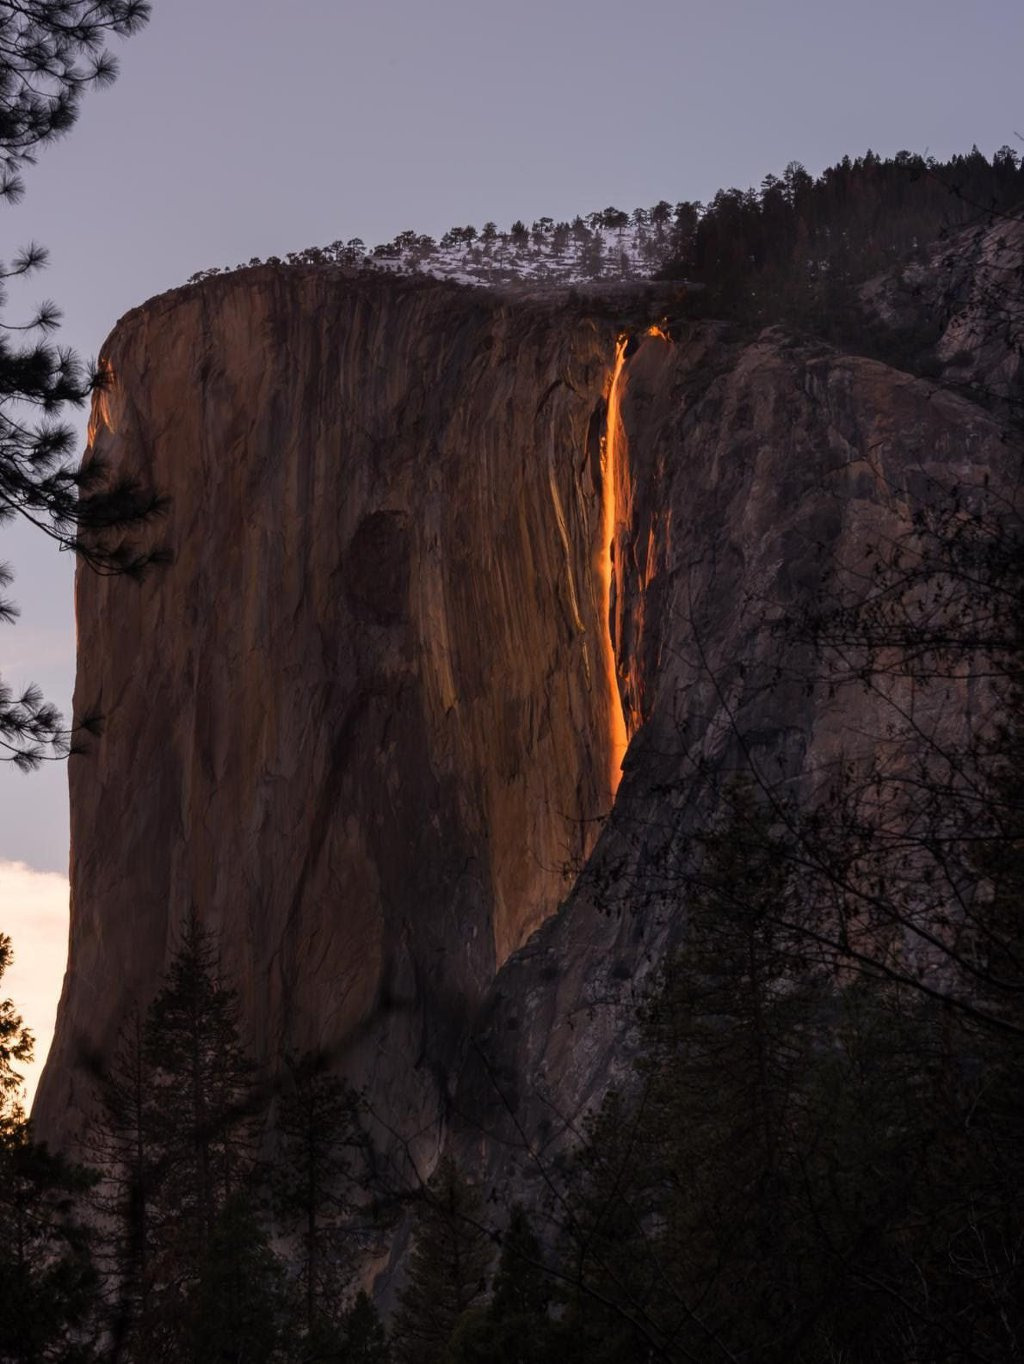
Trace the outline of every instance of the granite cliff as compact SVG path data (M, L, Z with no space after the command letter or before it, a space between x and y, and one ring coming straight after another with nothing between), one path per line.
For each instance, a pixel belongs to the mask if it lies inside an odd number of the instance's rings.
M393 1119L429 1126L474 1008L498 965L559 905L609 809L609 701L596 569L601 513L598 418L607 381L608 335L588 322L563 328L549 309L518 308L452 287L265 269L179 292L128 315L103 351L111 382L94 407L90 449L120 467L137 469L169 492L174 568L127 595L86 571L76 584L80 654L75 707L104 713L108 729L93 758L72 764L74 945L61 1006L61 1028L37 1110L47 1131L63 1132L82 1107L75 1057L108 1046L129 999L146 998L192 905L221 938L225 965L240 983L249 1035L264 1060L288 1046L339 1048L351 1073L378 1085Z
M154 301L123 319L102 353L112 380L94 407L91 448L118 468L137 470L170 494L174 566L134 589L79 571L77 712L102 711L107 729L90 756L72 762L72 927L69 971L35 1116L46 1135L72 1144L89 1103L87 1057L110 1046L128 1003L148 999L192 907L218 936L225 966L240 984L247 1038L271 1069L285 1048L325 1047L426 1170L449 1132L500 1176L510 1148L550 1136L614 1074L628 1036L633 993L680 922L671 887L634 894L668 843L683 837L699 797L684 777L697 763L728 768L741 731L747 752L798 783L840 745L851 717L799 685L764 687L775 663L767 620L795 611L836 562L855 562L874 533L905 523L934 480L978 482L1002 460L999 421L965 398L907 373L770 330L751 340L716 322L675 324L669 335L563 295L516 297L438 283L270 267L213 279Z

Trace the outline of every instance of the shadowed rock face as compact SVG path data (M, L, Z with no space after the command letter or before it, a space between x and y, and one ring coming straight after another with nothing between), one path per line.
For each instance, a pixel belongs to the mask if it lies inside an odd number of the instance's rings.
M552 1151L579 1134L581 1115L628 1071L638 1006L653 967L686 927L679 872L689 832L707 818L715 781L754 769L766 786L811 800L837 757L874 753L893 715L878 697L808 685L813 663L798 647L787 654L775 625L809 607L837 570L864 570L870 543L885 545L939 489L996 483L1008 464L1003 424L961 398L874 361L800 343L775 328L742 345L720 324L678 330L674 345L645 341L629 361L622 417L629 439L630 507L617 542L620 670L634 731L611 818L566 904L499 971L472 1036L455 1106L460 1118L454 1139L468 1165L485 1166L489 1185L530 1202L546 1198L544 1171ZM949 736L980 698L947 692L944 699L908 697L917 726Z
M469 1019L495 968L557 907L589 853L608 802L608 690L602 684L595 556L600 528L600 469L587 435L601 414L614 335L590 323L448 286L263 269L161 298L125 317L103 351L113 382L94 407L91 448L119 470L137 470L173 500L164 536L176 562L140 587L80 572L76 590L79 648L75 713L102 712L106 731L90 756L71 762L73 938L57 1036L35 1111L42 1131L70 1138L86 1101L80 1055L109 1046L128 1002L150 998L191 906L218 935L226 969L239 983L246 1031L260 1056L273 1063L285 1046L330 1048L403 1131L433 1122Z
M844 712L799 684L768 687L777 641L764 624L799 609L838 563L857 564L870 540L902 526L935 481L979 481L1005 458L995 420L963 400L878 363L798 343L777 330L745 343L714 322L633 340L616 394L629 453L617 462L610 617L618 683L632 739L612 817L606 824L611 717L603 611L601 445L616 335L570 308L436 285L259 269L161 298L123 319L105 350L115 381L95 407L93 446L118 468L138 469L174 498L166 534L178 561L140 587L79 573L77 711L101 710L108 725L92 756L72 762L72 933L69 972L35 1115L47 1136L71 1139L88 1101L80 1054L109 1045L127 1003L151 995L191 905L219 935L226 968L240 983L246 1032L271 1065L284 1047L326 1046L390 1124L428 1164L455 1108L461 1145L500 1179L524 1140L543 1140L598 1093L625 1059L635 991L682 921L682 905L651 874L702 811L688 773L737 761L737 737L774 778L811 785L851 728L880 733L877 716Z

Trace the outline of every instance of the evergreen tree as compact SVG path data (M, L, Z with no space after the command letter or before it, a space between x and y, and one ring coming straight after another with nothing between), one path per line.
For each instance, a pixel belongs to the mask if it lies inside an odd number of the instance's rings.
M93 1183L92 1173L63 1159L35 1141L21 1104L21 1078L13 1066L32 1059L32 1039L10 999L0 999L0 1359L16 1364L34 1364L48 1360L76 1361L89 1359L98 1297L98 1282L90 1252L90 1235L78 1212L78 1205ZM0 934L0 982L12 959L10 939Z
M661 1339L660 1308L665 1289L663 1272L651 1233L659 1198L658 1178L648 1159L649 1142L644 1131L643 1099L635 1103L614 1089L607 1093L599 1110L585 1121L583 1142L574 1155L567 1177L568 1209L559 1244L560 1279L567 1286L558 1331L564 1359L577 1363L620 1364L648 1359L653 1345Z
M482 1209L478 1193L463 1177L452 1157L445 1155L427 1185L417 1209L412 1251L408 1259L407 1281L401 1293L394 1323L393 1348L399 1364L443 1364L451 1339L460 1318L483 1301L492 1254L490 1238L481 1223Z
M797 1305L813 1295L803 1280L814 1264L804 1265L799 1155L806 1128L803 1086L828 1002L827 981L790 925L799 915L785 843L750 788L740 782L726 790L717 822L701 839L704 857L690 884L682 945L668 961L642 1013L636 1096L610 1094L590 1125L573 1174L572 1218L563 1235L562 1262L566 1278L578 1284L567 1314L570 1340L584 1341L583 1356L613 1362L644 1358L730 1360L734 1351L753 1350L759 1359L789 1359L800 1327Z
M258 1216L245 1193L234 1192L219 1209L186 1306L188 1346L185 1356L203 1364L294 1364L298 1357L293 1347L289 1301L283 1267L270 1248Z
M661 200L649 210L649 222L654 226L659 237L664 234L664 229L671 220L672 214L672 205L667 201Z
M181 944L141 1025L129 1018L114 1065L102 1088L105 1114L94 1141L108 1171L103 1206L113 1225L113 1258L120 1295L113 1323L114 1339L129 1358L156 1362L221 1358L204 1353L211 1338L222 1339L228 1321L242 1331L253 1303L242 1291L247 1275L267 1293L267 1309L278 1313L277 1272L250 1199L257 1170L255 1148L261 1114L253 1067L238 1036L236 997L217 971L212 939L193 913L185 924ZM272 1358L257 1352L277 1338L270 1326L253 1359ZM234 1297L221 1302L222 1289Z
M802 911L791 881L787 851L749 787L738 783L726 793L725 812L704 840L704 858L690 896L684 945L668 964L660 988L644 1013L644 1047L640 1068L645 1084L644 1128L654 1142L653 1156L663 1184L658 1211L657 1255L679 1287L678 1329L687 1329L688 1304L703 1301L702 1319L714 1336L725 1339L738 1312L760 1315L763 1327L784 1331L801 1268L793 1256L792 1156L801 1133L801 1085L821 1024L826 984L793 926Z
M357 1119L358 1098L346 1084L326 1071L323 1058L313 1052L288 1061L286 1080L279 1099L277 1120L280 1148L273 1172L275 1205L283 1230L293 1238L299 1285L303 1296L306 1334L310 1340L336 1325L352 1263L345 1243L352 1211L353 1157L361 1153L363 1142Z
M388 1364L391 1354L386 1331L375 1306L368 1294L361 1291L350 1308L344 1314L341 1324L341 1341L339 1360L346 1364Z
M95 1202L103 1220L105 1271L114 1292L109 1327L114 1359L151 1355L152 1307L153 1203L160 1171L158 1151L151 1132L151 1074L145 1050L144 1019L137 1009L133 1009L123 1025L112 1064L100 1076L99 1111L89 1130L89 1152L102 1175Z
M44 304L32 317L15 325L2 319L6 282L32 273L45 265L46 251L33 243L0 268L0 523L20 515L102 572L140 573L164 552L140 548L131 535L162 510L164 500L129 477L110 478L98 458L79 471L71 462L75 430L59 417L67 405L80 407L103 380L99 373L88 373L73 353L50 342L61 316L52 304ZM104 44L108 35L129 36L149 19L148 0L0 0L0 198L11 204L23 194L22 169L33 162L37 151L68 131L75 122L85 90L114 80L117 65ZM47 756L64 756L73 738L58 711L31 685L18 696L0 680L0 757L28 771ZM17 615L12 603L0 596L0 623ZM10 582L10 575L0 569L0 590ZM81 720L83 730L94 726L94 720Z
M184 928L181 944L147 1013L144 1034L145 1057L150 1069L150 1091L147 1103L147 1126L158 1152L160 1194L165 1220L170 1217L189 1257L197 1260L208 1242L217 1213L246 1182L254 1167L256 1128L259 1103L254 1084L254 1067L239 1039L237 996L219 977L212 938L192 912Z
M15 1364L35 1364L43 1360L84 1361L92 1358L91 1344L95 1329L99 1286L91 1255L91 1236L77 1209L93 1183L92 1173L63 1159L32 1139L30 1125L26 1121L0 1132L0 1359Z
M0 92L0 195L14 201L24 192L20 171L34 162L37 150L65 134L76 121L82 96L91 86L110 84L117 75L116 59L104 46L108 34L127 36L141 28L149 18L149 0L60 0L60 4L2 0L0 7L0 65L5 77Z
M978 1095L960 1067L962 1032L934 1002L867 976L844 984L805 1079L804 1142L793 1164L800 1174L796 1201L804 1216L802 1253L815 1268L793 1303L800 1330L795 1357L812 1361L830 1353L860 1359L912 1358L997 1359L971 1339L979 1285L965 1294L955 1266L973 1239L962 1219L961 1197L976 1194L977 1154L965 1138L965 1120Z
M596 232L583 243L580 255L580 267L587 277L593 279L599 278L604 270L605 258L604 241L600 232Z
M492 1298L485 1308L478 1308L464 1314L454 1331L448 1354L449 1364L540 1364L562 1358L561 1342L549 1316L551 1297L551 1277L544 1264L541 1249L524 1208L517 1203L512 1210L507 1228L501 1240L501 1251L494 1279Z
M1001 149L990 163L977 150L942 162L902 152L884 161L871 152L852 161L848 156L815 179L798 162L789 163L782 177L766 176L759 191L721 190L707 206L680 204L677 209L671 254L661 274L701 285L689 295L687 309L717 316L727 315L757 326L776 321L795 325L908 368L928 365L932 347L949 317L928 316L916 274L906 277L912 319L905 328L886 328L864 312L861 285L884 272L923 260L925 246L961 229L1019 216L1024 184L1019 158ZM1020 339L1020 311L1005 307L1005 290L1017 287L1013 262L1005 275L993 268L988 306L1015 343Z
M0 1130L6 1131L24 1118L19 1099L24 1078L15 1067L30 1062L34 1053L34 1040L30 1031L24 1026L23 1019L10 999L0 998L0 1126ZM10 938L6 934L0 933L0 983L13 960L13 951Z
M493 1318L502 1321L517 1318L544 1317L547 1313L551 1296L549 1278L545 1271L540 1246L524 1207L518 1203L513 1206L508 1225L501 1241L501 1251L494 1281L490 1311Z

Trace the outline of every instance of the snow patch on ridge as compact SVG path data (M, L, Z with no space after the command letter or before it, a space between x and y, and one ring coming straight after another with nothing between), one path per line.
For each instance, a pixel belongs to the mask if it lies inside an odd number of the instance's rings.
M410 230L398 234L392 241L369 248L359 237L263 260L255 258L232 267L206 269L190 277L189 284L215 275L265 264L310 265L338 265L404 275L415 275L479 286L523 285L568 287L584 283L646 280L654 276L672 253L672 224L667 202L649 210L637 209L631 215L612 208L561 224L544 217L527 228L522 222L503 232L490 223L479 233L471 226L450 229L439 240Z

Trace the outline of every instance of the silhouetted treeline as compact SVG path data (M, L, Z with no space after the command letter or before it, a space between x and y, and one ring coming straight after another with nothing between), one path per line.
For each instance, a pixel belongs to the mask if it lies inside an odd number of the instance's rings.
M662 272L663 277L685 279L702 285L691 304L700 311L760 323L781 321L808 326L827 336L841 333L856 305L855 288L874 275L916 258L923 260L928 247L946 233L1014 211L1024 199L1024 176L1019 155L1007 145L989 160L977 149L942 162L905 151L884 159L871 152L855 159L846 157L814 178L798 162L789 163L782 177L768 175L757 190L721 189L707 205L685 202L675 205L671 257Z

